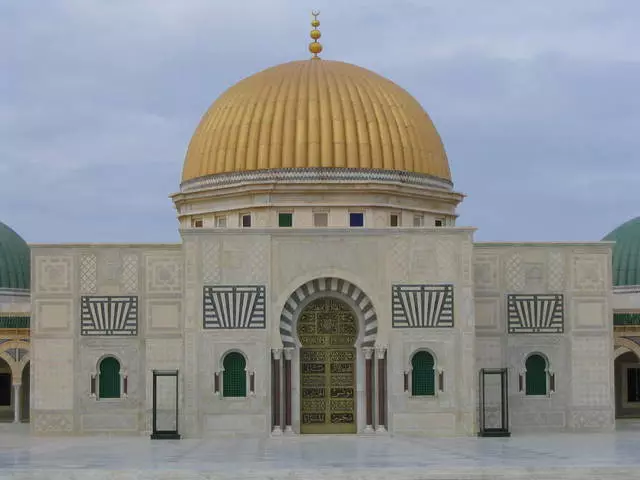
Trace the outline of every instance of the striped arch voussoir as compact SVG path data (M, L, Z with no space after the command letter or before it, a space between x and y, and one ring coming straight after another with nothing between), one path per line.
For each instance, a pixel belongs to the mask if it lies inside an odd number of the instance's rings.
M351 299L357 306L364 318L364 340L362 346L374 346L378 325L376 312L370 299L359 287L345 280L334 278L322 278L308 281L293 292L285 303L280 318L280 331L283 347L295 347L295 342L293 334L293 323L299 307L306 298L318 292L330 292L340 294Z

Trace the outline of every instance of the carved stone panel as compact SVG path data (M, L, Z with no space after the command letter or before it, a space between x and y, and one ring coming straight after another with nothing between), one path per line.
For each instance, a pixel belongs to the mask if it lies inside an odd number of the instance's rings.
M174 300L165 300L153 299L151 300L147 300L147 306L146 310L147 314L147 331L158 330L178 330L181 325L181 302Z
M115 336L128 336L137 335L138 319L138 298L134 296L114 297L116 296L83 296L81 299L81 335L98 336L102 335Z
M182 290L182 284L183 260L181 256L148 255L146 259L147 292L152 294L157 293L180 293Z
M73 414L71 413L62 414L54 413L43 413L37 412L32 415L31 421L34 425L35 432L40 433L67 433L73 431Z
M498 278L499 258L495 255L479 255L475 258L474 265L474 285L476 290L497 291L499 290Z
M546 285L544 273L545 267L545 263L529 262L524 264L525 290L529 293L544 293Z
M502 299L500 298L475 298L475 325L478 330L493 330L495 331L500 330L500 306Z
M205 286L203 294L204 300L204 329L210 329L265 328L266 324L265 317L265 286L241 285L239 286Z
M138 293L138 255L132 254L123 255L121 278L121 288L124 293Z
M72 293L73 287L73 257L69 256L38 256L35 258L36 268L36 291L39 293Z
M454 299L453 285L393 285L392 290L393 305L392 310L392 327L397 328L430 328L453 327L454 323L453 311Z
M564 333L564 298L562 294L536 295L512 294L507 296L508 312L508 333Z
M573 300L572 316L574 321L574 327L577 329L607 329L608 325L611 320L610 314L607 310L607 305L602 298L590 298L578 297Z
M66 333L71 334L73 329L73 319L75 316L73 313L73 304L72 300L61 299L59 300L35 300L35 321L32 327L37 333Z
M80 256L80 293L95 293L97 284L97 258L95 254L84 254Z
M525 287L525 272L522 257L520 253L514 253L506 259L504 268L505 272L506 286L507 291L512 292L521 292Z
M602 255L573 255L572 262L573 286L574 290L584 292L591 292L602 291L606 289L605 282L605 270L604 259L608 257Z
M99 278L99 283L101 286L120 287L121 266L122 268L120 250L112 248L108 248L100 253L98 272Z
M220 249L220 242L212 239L205 239L202 246L203 252L202 256L203 282L206 284L215 284L220 283L221 279Z
M565 258L562 252L549 252L547 260L547 270L548 288L549 292L562 292L565 288Z

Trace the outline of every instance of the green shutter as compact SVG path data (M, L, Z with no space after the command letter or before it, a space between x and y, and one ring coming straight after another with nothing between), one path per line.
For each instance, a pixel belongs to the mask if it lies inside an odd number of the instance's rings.
M120 364L114 357L107 357L100 362L99 381L99 398L120 398Z
M279 227L292 227L293 223L293 214L291 213L279 213L278 222L279 220Z
M412 359L412 396L431 396L435 395L435 391L434 358L429 352L422 351L415 354Z
M245 373L246 363L244 357L239 353L233 352L226 355L223 361L223 366L224 370L223 375L223 397L246 397L246 371Z
M542 356L535 354L528 357L525 364L526 370L526 395L547 395L547 382L546 361Z

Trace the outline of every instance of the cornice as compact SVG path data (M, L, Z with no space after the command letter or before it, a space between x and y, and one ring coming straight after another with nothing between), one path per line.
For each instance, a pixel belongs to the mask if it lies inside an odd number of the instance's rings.
M337 168L314 167L310 168L289 168L245 171L224 173L195 178L180 184L180 193L192 192L205 189L250 183L318 183L324 184L337 183L353 183L384 182L414 185L432 188L437 188L450 191L453 185L450 181L434 176L405 171L395 170L351 168Z
M477 230L472 227L409 227L369 228L355 227L333 228L320 227L304 228L285 228L281 227L267 228L251 227L247 228L197 228L179 229L180 234L184 236L238 235L265 235L282 237L309 236L321 237L334 235L367 236L426 235L434 235L471 234Z
M182 243L53 243L49 244L45 243L33 243L28 246L33 249L58 248L84 248L88 249L97 248L133 248L137 249L141 248L158 249L177 249L181 248Z
M543 248L556 247L601 247L608 250L616 242L602 241L567 242L558 241L542 242L526 242L474 242L474 247L480 248L503 247L539 247Z

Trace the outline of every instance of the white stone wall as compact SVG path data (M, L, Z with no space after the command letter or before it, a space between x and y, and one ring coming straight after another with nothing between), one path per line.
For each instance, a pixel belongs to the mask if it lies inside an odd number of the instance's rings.
M32 245L33 310L32 317L32 430L36 433L148 433L150 429L151 395L151 369L182 369L183 360L182 321L183 272L184 264L180 245ZM81 296L136 296L138 300L137 336L101 335L99 336L81 335ZM99 399L91 395L91 376L98 374L99 362L107 355L116 357L121 365L121 378L127 377L128 391L118 399Z
M479 243L474 245L474 266L477 368L509 367L509 401L511 426L514 431L537 429L586 429L609 430L614 426L613 332L611 290L611 253L609 244L517 244ZM507 333L507 294L532 294L562 293L564 297L564 333ZM519 391L519 376L524 370L525 358L534 351L546 356L555 375L556 391L544 397L529 397Z
M613 307L614 311L629 312L636 311L640 311L640 285L636 286L625 286L613 287Z
M4 312L19 313L29 313L31 309L30 295L28 291L9 289L0 289L0 313Z

